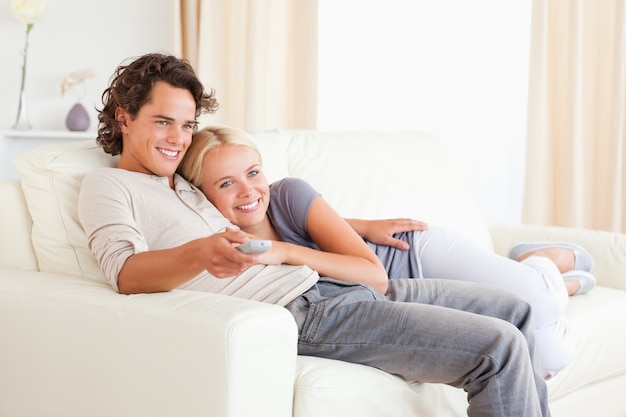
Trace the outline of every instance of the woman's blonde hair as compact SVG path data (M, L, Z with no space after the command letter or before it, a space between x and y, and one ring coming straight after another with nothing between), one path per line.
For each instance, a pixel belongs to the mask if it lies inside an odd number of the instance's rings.
M219 126L209 126L200 130L193 135L192 142L185 155L181 164L176 171L194 185L200 187L202 180L202 168L204 156L210 151L218 148L222 145L235 145L248 147L256 153L262 164L262 160L260 152L255 144L248 134L236 128Z

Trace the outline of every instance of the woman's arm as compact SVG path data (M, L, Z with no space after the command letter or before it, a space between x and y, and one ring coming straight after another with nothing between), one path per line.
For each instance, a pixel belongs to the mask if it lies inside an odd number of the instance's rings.
M312 239L321 250L316 250L297 245L284 242L274 242L272 249L261 256L262 262L275 263L285 263L295 265L306 265L315 270L321 275L349 282L358 282L370 285L384 294L387 290L388 276L381 262L375 254L345 220L338 215L326 202L322 197L318 196L313 201L309 210L306 222L308 231Z

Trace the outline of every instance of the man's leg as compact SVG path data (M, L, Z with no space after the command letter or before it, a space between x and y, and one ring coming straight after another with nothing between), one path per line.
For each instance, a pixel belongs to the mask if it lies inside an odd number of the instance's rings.
M518 329L526 343L532 375L544 417L550 415L548 405L548 394L536 339L536 328L533 317L531 306L519 296L507 290L489 285L441 280L404 280L391 280L386 298L394 301L423 303L455 309L474 314L491 317L510 323ZM411 281L421 282L421 284L412 284Z
M322 282L286 307L294 314L300 330L299 354L331 358L372 366L400 376L409 381L444 383L465 389L468 393L469 405L468 416L548 416L545 384L542 378L535 378L529 345L534 351L533 325L528 304L505 291L468 283L433 280L393 280L389 294L385 297L364 286Z

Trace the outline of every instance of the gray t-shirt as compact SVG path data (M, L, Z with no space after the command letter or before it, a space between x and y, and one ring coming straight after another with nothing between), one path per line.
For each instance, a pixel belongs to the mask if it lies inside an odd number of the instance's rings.
M267 214L277 233L283 241L318 250L319 248L310 236L307 229L306 222L310 207L313 201L320 193L304 180L296 178L286 178L273 183L270 187L270 202ZM383 264L390 278L416 278L421 277L417 260L415 250L404 251L388 246L376 244L365 240L368 245L376 254ZM410 231L396 234L395 237L412 245L414 232Z
M115 168L102 168L89 173L82 181L79 200L79 217L87 236L89 247L114 289L118 292L117 278L126 259L135 253L175 247L196 239L209 236L222 231L227 227L234 227L206 198L203 193L178 175L174 177L175 190L171 189L167 178ZM305 266L277 265L254 265L238 276L219 279L204 271L178 288L228 295L276 304L284 306L315 284L319 278L316 272Z

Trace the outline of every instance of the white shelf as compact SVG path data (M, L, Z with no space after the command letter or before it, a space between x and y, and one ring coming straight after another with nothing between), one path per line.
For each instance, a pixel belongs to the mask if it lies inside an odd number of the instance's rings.
M65 130L7 130L0 133L7 138L26 138L49 139L67 139L72 140L91 139L95 139L97 135L96 131L77 132Z
M13 162L16 156L23 152L36 147L46 145L88 140L95 140L97 136L97 132L93 131L81 132L76 132L65 130L4 130L0 132L0 181L13 180L19 179L19 176L14 167Z

